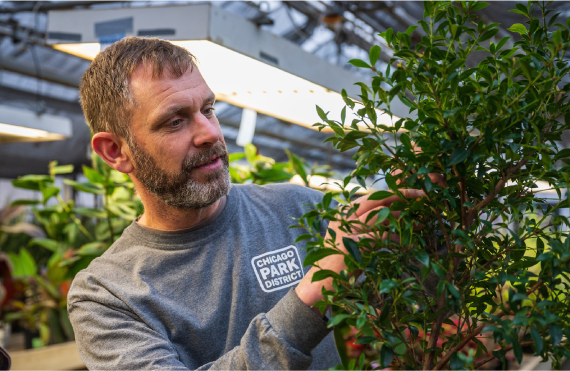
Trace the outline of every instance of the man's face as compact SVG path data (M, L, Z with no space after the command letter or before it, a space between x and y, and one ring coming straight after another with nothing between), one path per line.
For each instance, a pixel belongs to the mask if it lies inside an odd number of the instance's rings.
M131 122L131 134L127 141L133 156L134 168L133 175L144 187L170 206L181 209L198 209L210 205L229 192L231 185L228 169L229 164L227 151L218 121L213 112L214 95L205 82L197 68L187 70L185 74L177 79L167 68L161 78L152 78L152 67L140 65L133 74L130 84L135 106Z

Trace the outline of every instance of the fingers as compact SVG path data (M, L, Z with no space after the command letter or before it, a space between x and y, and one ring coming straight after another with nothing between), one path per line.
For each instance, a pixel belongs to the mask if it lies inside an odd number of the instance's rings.
M429 173L428 176L432 182L437 184L442 188L447 188L448 186L446 180L446 179L442 174L434 173Z

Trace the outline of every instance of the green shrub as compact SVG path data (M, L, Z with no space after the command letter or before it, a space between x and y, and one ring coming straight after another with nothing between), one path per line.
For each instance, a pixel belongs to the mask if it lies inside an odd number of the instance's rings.
M329 324L347 323L358 328L357 342L378 349L378 359L350 363L350 368L443 369L479 368L494 358L504 361L506 352L511 350L519 363L522 359L522 346L532 346L536 355L551 360L557 369L563 357L570 357L570 284L570 242L567 238L568 220L556 211L568 205L567 190L570 149L560 149L561 133L570 127L568 95L570 85L563 82L569 70L565 54L569 45L568 25L558 23L544 3L517 4L513 11L527 18L525 24L513 24L509 31L520 34L518 42L507 36L495 43L487 41L499 34L498 23L487 24L477 19L475 12L489 4L477 2L425 2L424 20L418 22L422 40L412 47L410 35L418 26L396 35L391 28L380 34L394 54L385 72L375 69L381 50L377 45L371 48L369 61L351 60L353 65L375 71L369 84L361 83L360 103L352 100L343 93L346 104L341 113L342 122L331 121L321 109L319 128L332 127L336 136L329 139L339 151L356 148L356 168L345 180L345 185L354 178L364 186L365 179L381 174L390 190L371 193L369 200L381 200L397 193L403 201L368 214L365 221L353 217L359 208L353 204L341 209L330 207L331 195L325 195L321 204L298 221L313 237L305 264L311 264L329 254L343 254L347 269L339 274L322 269L313 280L334 277L335 291L325 292L322 308L332 304L335 314ZM377 108L391 115L391 101L397 96L416 117L403 117L392 126L379 124ZM336 221L350 238L333 235L328 239L319 237L319 220ZM402 197L402 188L422 189L426 196L417 200ZM442 188L427 175L436 173L444 176L448 185ZM431 296L424 283L435 276L437 288ZM359 117L349 123L345 118L347 107ZM488 350L481 338L493 338L495 346ZM398 234L398 244L383 237ZM368 231L364 237L355 237L360 229ZM476 346L465 352L468 343ZM353 194L344 191L346 200ZM421 230L413 230L421 222Z

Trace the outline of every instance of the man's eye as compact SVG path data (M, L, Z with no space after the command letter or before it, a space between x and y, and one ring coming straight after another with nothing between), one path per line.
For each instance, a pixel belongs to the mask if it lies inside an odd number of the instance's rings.
M213 108L209 108L205 110L204 109L204 114L207 115L213 114L213 111L215 111L215 108L211 107Z
M183 120L180 119L172 121L169 125L171 127L177 127L181 125L181 121Z

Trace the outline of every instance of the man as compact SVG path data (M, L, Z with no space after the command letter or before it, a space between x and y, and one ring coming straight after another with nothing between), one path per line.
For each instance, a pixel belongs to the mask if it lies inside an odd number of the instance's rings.
M202 77L191 53L163 40L128 37L110 46L97 56L83 77L80 93L83 110L94 133L92 147L113 169L129 174L144 204L144 212L103 255L75 277L68 299L68 310L76 335L79 352L88 367L94 369L327 369L340 363L332 335L322 314L313 305L321 299L322 288L332 289L331 281L310 282L314 269L303 271L304 244L292 245L301 230L287 228L306 211L304 204L321 202L321 192L292 185L254 186L231 185L228 172L228 156L219 124L214 114L214 95ZM345 268L341 255L332 255L319 262L320 267L339 271ZM393 199L377 202L362 201L359 214L388 205Z

